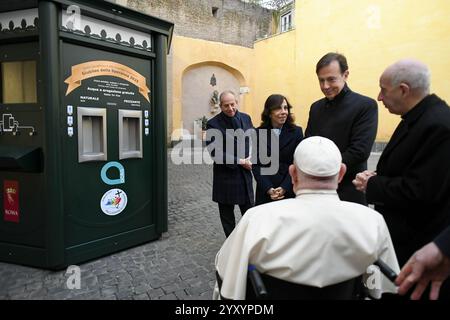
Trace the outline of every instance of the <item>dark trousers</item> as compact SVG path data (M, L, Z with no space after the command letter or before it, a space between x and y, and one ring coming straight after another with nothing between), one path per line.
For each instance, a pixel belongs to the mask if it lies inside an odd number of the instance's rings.
M226 204L218 203L221 222L226 236L227 238L235 228L235 220L234 209L235 205ZM253 206L252 204L248 203L249 204L239 205L242 217L245 213L245 212Z

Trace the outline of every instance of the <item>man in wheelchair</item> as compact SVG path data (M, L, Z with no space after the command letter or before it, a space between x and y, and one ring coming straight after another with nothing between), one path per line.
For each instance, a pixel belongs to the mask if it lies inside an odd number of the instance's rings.
M365 275L376 260L381 259L398 274L399 267L388 229L382 216L374 210L361 205L340 200L336 192L337 186L346 172L339 149L330 139L315 136L305 139L297 147L294 156L294 163L289 169L296 198L277 201L258 206L248 210L232 233L226 240L217 255L215 263L218 277L213 299L246 299L251 292L247 286L248 265L254 266L268 285L269 298L318 299L350 299L355 297L354 288L359 287L357 282ZM384 292L396 293L396 287L382 275L376 286L369 286L371 296L377 298Z

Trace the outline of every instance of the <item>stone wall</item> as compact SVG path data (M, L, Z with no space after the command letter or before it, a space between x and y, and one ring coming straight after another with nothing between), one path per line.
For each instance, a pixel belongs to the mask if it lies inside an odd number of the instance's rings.
M116 0L115 2L121 5L127 6L132 9L175 23L174 33L177 35L188 37L220 42L248 47L253 47L253 42L270 34L272 18L272 11L253 4L245 3L238 0Z

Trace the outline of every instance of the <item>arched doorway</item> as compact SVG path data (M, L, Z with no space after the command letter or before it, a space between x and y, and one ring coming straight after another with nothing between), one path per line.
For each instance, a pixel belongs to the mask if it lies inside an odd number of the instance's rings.
M200 138L200 134L199 130L195 128L194 124L196 120L204 116L209 119L219 112L218 106L214 107L213 97L225 90L233 90L239 97L240 88L243 83L243 77L240 72L224 64L215 62L206 62L193 65L187 68L183 74L182 83L182 114L183 128L189 132L190 136L184 136L183 139L196 138Z

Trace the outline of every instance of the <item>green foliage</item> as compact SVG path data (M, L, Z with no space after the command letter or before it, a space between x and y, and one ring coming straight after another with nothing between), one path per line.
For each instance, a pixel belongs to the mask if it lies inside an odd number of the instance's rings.
M259 5L266 8L279 10L280 9L288 4L293 2L293 0L244 0L244 2L255 4Z

